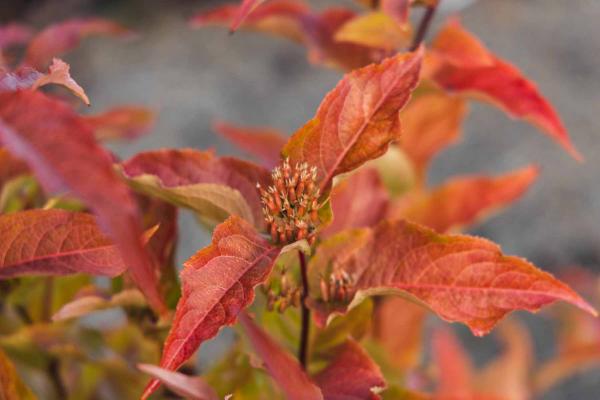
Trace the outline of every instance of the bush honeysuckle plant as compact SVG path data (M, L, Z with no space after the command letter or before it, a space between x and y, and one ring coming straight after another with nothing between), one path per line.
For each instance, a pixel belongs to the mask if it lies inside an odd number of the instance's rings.
M312 118L289 137L273 129L249 127L225 121L214 122L214 130L255 158L252 162L196 149L156 149L121 160L101 145L106 140L129 140L150 131L153 111L133 105L119 106L95 116L77 113L78 102L89 104L88 96L70 75L69 65L58 58L89 35L134 36L125 27L99 18L64 21L36 33L22 24L0 26L0 382L1 399L172 398L213 399L486 399L523 400L544 392L582 367L599 363L600 326L595 318L600 295L589 272L572 267L561 280L521 258L504 254L493 241L456 233L520 198L540 175L534 164L497 176L474 175L453 177L436 187L427 186L427 170L432 158L459 139L469 100L485 100L513 117L532 123L577 159L581 158L553 107L518 69L491 52L453 16L430 40L425 40L439 4L436 0L359 1L353 9L336 7L315 12L299 0L248 0L202 11L190 19L190 26L223 25L232 31L250 29L282 36L306 46L310 62L345 71L338 84L325 96ZM502 351L477 372L451 330L437 323L430 342L422 339L427 314L466 325L476 337L488 334L497 324ZM580 308L556 306L543 314L559 326L556 357L536 366L528 333L517 319L503 317L515 310L536 311L558 300ZM178 209L192 210L201 228L212 230L212 242L185 262L177 280ZM193 358L199 348L227 325L235 325L238 335L222 359L198 376ZM124 321L111 328L91 327L77 321L98 311L121 308ZM409 16L415 9L423 14L414 27ZM431 343L431 359L420 356ZM79 99L59 92L62 85ZM592 304L570 288L577 287Z

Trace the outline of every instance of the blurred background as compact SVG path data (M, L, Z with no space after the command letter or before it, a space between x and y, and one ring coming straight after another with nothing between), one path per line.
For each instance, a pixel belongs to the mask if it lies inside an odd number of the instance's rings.
M546 270L559 271L562 266L579 265L600 271L600 159L600 140L596 137L600 106L600 0L442 0L443 7L432 30L449 14L459 11L464 25L479 36L493 52L515 64L536 83L562 116L575 144L587 161L577 163L552 141L525 123L512 121L497 109L473 102L462 141L436 159L430 177L432 185L452 175L481 172L496 173L512 170L533 162L541 165L542 175L531 191L514 206L473 229L471 233L487 237L502 245L505 252L526 257ZM117 104L143 104L157 110L159 117L153 133L135 142L113 147L121 157L128 157L139 151L163 147L215 148L220 155L237 153L210 130L211 123L217 119L248 125L271 126L291 134L312 116L321 99L342 76L339 72L310 65L306 60L304 49L286 41L257 33L243 31L231 36L221 28L189 29L185 22L196 12L225 2L216 0L1 0L0 19L2 23L18 20L39 28L71 17L102 16L116 20L140 33L138 39L125 42L108 38L89 39L77 50L65 56L74 77L87 92L92 102L89 112L97 113ZM570 379L543 399L595 399L600 391L600 372L594 370ZM207 243L209 236L198 228L190 214L182 213L180 263ZM549 357L554 349L547 346L549 331L539 317L525 317L533 329L539 358ZM474 352L477 362L485 362L493 348L489 339L475 339L464 333L464 340ZM355 6L351 0L309 0L318 9L332 4ZM206 345L203 357L210 358L214 349Z

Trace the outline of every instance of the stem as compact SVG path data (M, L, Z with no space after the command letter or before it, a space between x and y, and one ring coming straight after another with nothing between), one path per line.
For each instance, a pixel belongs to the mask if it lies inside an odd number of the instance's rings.
M59 399L63 399L67 398L68 393L62 381L60 374L60 360L52 355L47 366L47 372L50 379L54 387L56 393Z
M408 50L412 51L416 50L423 41L428 31L438 5L432 6L427 6L420 23L412 44Z
M304 370L306 370L307 362L308 343L310 327L310 311L304 302L308 296L309 288L307 270L307 265L305 255L302 251L298 251L300 266L302 283L301 306L301 330L300 343L298 351L298 358L300 363Z

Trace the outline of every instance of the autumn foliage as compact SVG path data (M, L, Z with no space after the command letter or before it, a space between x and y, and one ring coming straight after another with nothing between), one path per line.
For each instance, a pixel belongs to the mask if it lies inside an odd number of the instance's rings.
M233 31L252 30L286 38L305 47L310 63L340 70L340 78L305 124L292 133L244 125L242 121L215 121L214 131L248 154L253 161L220 155L211 150L166 148L142 152L124 161L107 149L105 141L134 139L148 132L155 118L151 109L122 104L97 115L81 113L77 102L91 103L84 90L71 75L70 66L59 58L91 34L130 39L134 33L114 22L96 18L64 21L37 32L19 23L0 26L0 321L0 399L190 398L199 400L236 399L358 400L362 399L523 400L539 395L570 375L600 361L600 326L595 317L600 295L589 272L574 268L560 279L521 257L505 254L497 243L459 232L518 200L543 173L534 165L519 166L500 175L452 176L433 188L426 181L432 159L461 138L461 129L471 101L484 101L535 126L577 160L581 158L557 112L529 78L482 43L453 16L435 32L429 32L438 0L359 1L357 7L314 10L299 0L246 0L200 11L188 21L194 30L217 25ZM538 366L528 332L519 319L505 316L519 310L535 312L557 301L561 303L542 314L559 327L556 356ZM174 262L178 238L178 209L192 210L200 228L212 232L212 241L180 266ZM465 325L476 337L495 331L502 350L482 368L475 367L449 322ZM195 354L226 326L234 326L235 340L210 370L195 371ZM78 324L78 319L116 308L123 311L124 323L108 333Z

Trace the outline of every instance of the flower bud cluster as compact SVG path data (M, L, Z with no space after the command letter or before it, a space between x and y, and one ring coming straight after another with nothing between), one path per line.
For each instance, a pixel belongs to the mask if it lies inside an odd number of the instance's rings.
M281 272L281 276L277 281L277 285L274 285L273 282L269 283L266 287L264 286L264 291L267 297L267 307L268 311L275 311L282 313L290 306L299 307L301 303L301 288L292 282L285 270Z
M263 206L263 212L272 239L274 243L285 245L304 238L312 245L315 239L315 230L319 222L318 209L319 190L316 183L317 173L316 167L309 167L307 163L296 164L294 168L290 163L288 158L280 166L276 167L271 173L273 184L266 189L257 184Z
M329 280L321 276L320 283L320 290L322 299L325 303L336 302L346 303L350 301L354 294L354 279L345 270L334 270L329 276Z

